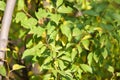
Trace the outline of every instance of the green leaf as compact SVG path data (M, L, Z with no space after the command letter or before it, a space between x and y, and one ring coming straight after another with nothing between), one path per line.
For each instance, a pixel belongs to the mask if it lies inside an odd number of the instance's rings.
M114 28L111 24L101 24L101 25L103 29L103 30L107 31L111 31L115 29Z
M25 66L17 64L14 64L12 68L12 70L18 70L24 68L25 68Z
M63 0L57 0L56 5L57 7L61 6L61 5L63 2Z
M43 35L43 32L45 32L45 29L39 26L37 27L35 27L31 28L30 32L28 33L31 33L35 35L37 35L37 37L39 37Z
M40 8L37 13L36 11L35 14L38 19L45 18L49 15L48 14L45 9Z
M67 6L67 7L64 5L63 5L59 7L57 11L60 13L72 13L73 9L71 7Z
M17 6L18 10L20 10L24 9L25 3L24 5L24 0L18 0L18 8Z
M86 72L88 72L93 73L92 68L86 64L80 64L81 68Z
M50 56L48 56L45 60L43 64L47 64L51 62L52 61L52 57Z
M25 13L21 12L17 12L16 17L15 16L16 23L20 22L24 20L27 20L28 19Z
M66 61L71 62L71 60L70 56L66 55L59 58L61 58L61 59Z
M104 56L104 60L108 55L108 52L106 48L105 48L103 52L102 53L103 58Z
M51 39L55 40L56 38L56 36L58 32L54 30L51 34L50 36L50 40Z
M90 42L89 40L83 40L82 43L85 49L88 50L89 50L89 46Z
M73 30L73 34L71 35L75 36L79 36L81 33L80 29L78 28L74 28Z
M72 50L71 56L71 60L74 61L77 54L77 51L74 47Z
M55 29L55 25L54 27L51 23L50 25L50 21L47 25L47 34L50 35Z
M67 35L68 41L70 41L72 37L71 34L71 30L69 26L65 25L61 25L60 29L61 29L62 32L66 37Z
M36 25L37 24L37 20L34 18L30 18L27 20L23 20L21 21L21 25L25 28L30 29Z
M95 52L94 51L93 57L96 63L98 63L99 57L97 53Z
M61 20L61 15L57 14L51 14L50 17L50 19L56 23L58 25L60 18Z
M108 66L107 70L110 72L114 73L114 67L110 66Z
M88 54L87 59L89 65L91 66L93 59L93 53L92 52Z
M99 16L95 11L91 10L87 10L82 13L88 15L93 16Z
M82 49L80 45L77 45L77 47L79 54L82 52Z
M64 70L66 67L64 63L65 62L59 59L58 62L59 66L61 70Z
M39 57L40 53L40 49L43 45L43 43L41 42L39 43L30 49L26 49L23 54L22 56L22 60L23 59L28 56L36 56L38 54Z
M2 76L6 76L6 70L4 66L0 66L0 73Z
M6 5L4 1L0 1L0 10L3 11L5 10Z

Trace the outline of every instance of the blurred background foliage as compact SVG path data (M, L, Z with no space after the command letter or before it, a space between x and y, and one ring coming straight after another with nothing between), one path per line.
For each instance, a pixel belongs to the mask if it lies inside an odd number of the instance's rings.
M120 21L120 0L17 0L17 4L14 11L12 23L9 36L8 49L6 56L6 62L5 60L6 66L0 72L1 75L12 80L119 80L120 78ZM0 0L0 23L3 16L6 0Z

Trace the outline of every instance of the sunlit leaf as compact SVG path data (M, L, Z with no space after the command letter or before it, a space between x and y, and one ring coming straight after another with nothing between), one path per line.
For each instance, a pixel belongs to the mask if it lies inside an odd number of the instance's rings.
M0 73L2 76L6 76L6 70L4 66L0 66Z
M71 58L73 62L77 54L77 51L74 47L72 50L71 57Z
M79 54L82 52L82 49L80 45L77 45L77 47Z
M37 13L36 11L35 14L38 19L45 18L49 15L48 14L44 9L40 8Z
M91 66L92 65L93 57L93 53L92 52L88 54L87 59L89 65Z
M71 58L68 56L62 56L61 59L66 61L71 62Z
M60 28L62 32L65 36L67 36L69 42L71 40L72 36L71 35L71 31L70 27L66 25L62 25Z
M6 5L4 1L0 1L0 10L3 11L4 11Z
M22 56L22 60L23 59L28 56L37 56L35 55L40 54L40 49L43 45L43 43L41 42L39 43L33 47L29 49L26 49L23 54Z
M89 50L90 41L88 40L83 40L82 43L83 45L86 50Z
M72 13L73 9L71 7L67 6L67 7L64 5L63 5L59 7L57 11L60 13Z
M109 65L107 71L108 69L108 71L113 73L114 71L114 67L110 66Z
M21 25L25 28L30 29L36 25L37 24L37 20L34 18L30 18L27 20L23 20L21 21Z
M73 36L79 36L81 33L80 29L78 28L74 28L73 31Z
M108 52L107 49L104 49L103 53L102 51L102 57L103 55L104 59L108 56Z
M82 39L82 41L88 39L92 37L89 33L88 35L85 35Z
M18 0L18 10L20 10L24 9L25 3L24 5L24 0Z
M61 20L61 15L57 14L51 14L50 17L50 19L56 23L58 25L60 18Z
M20 22L24 20L27 20L27 18L26 14L22 12L18 12L16 15L15 19L17 24L19 22Z
M93 71L91 67L86 64L80 64L81 68L86 72L94 73L93 72Z
M12 70L18 70L24 68L25 68L25 66L17 64L14 64L12 68Z
M56 5L58 8L63 2L63 0L57 0Z
M45 31L45 29L39 26L40 27L35 27L31 28L31 29L29 33L36 35L38 36L36 37L38 37L42 36Z

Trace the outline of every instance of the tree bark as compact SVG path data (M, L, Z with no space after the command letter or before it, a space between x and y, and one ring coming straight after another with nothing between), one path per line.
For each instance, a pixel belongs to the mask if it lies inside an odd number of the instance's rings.
M8 37L9 31L12 18L13 11L15 6L16 0L7 0L7 2L4 14L2 22L1 30L0 35L0 59L3 60L4 60L6 49L7 51L7 47ZM0 66L3 66L4 64L4 62L2 61L0 61ZM0 76L0 80L2 80L2 76Z

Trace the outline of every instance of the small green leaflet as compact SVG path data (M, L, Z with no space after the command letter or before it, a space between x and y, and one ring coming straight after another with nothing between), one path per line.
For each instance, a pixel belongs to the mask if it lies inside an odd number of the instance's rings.
M72 13L73 9L71 7L67 6L67 7L64 5L63 5L59 7L57 11L60 13Z
M4 66L0 66L0 73L2 76L6 76L6 70Z
M85 64L80 64L81 68L86 72L88 72L93 73L92 69L89 65Z
M71 30L69 26L67 25L61 25L60 29L61 29L62 32L66 37L67 35L68 41L70 41L72 37L71 34Z
M27 20L28 19L25 13L21 12L18 12L16 15L15 19L16 23L20 22L24 20Z
M103 58L104 56L104 60L108 55L108 52L106 48L105 48L103 52L102 53Z
M82 43L85 49L88 50L89 50L89 46L90 42L89 40L83 40Z
M6 5L4 1L0 1L0 10L3 11L5 10L5 7Z
M87 59L89 65L91 66L93 59L93 52L92 52L88 54Z
M66 67L64 63L64 61L63 61L59 59L58 58L58 63L61 70L64 70Z
M21 25L25 28L30 29L37 24L37 20L34 18L28 18L30 19L21 21Z
M71 57L71 59L73 62L77 54L77 51L74 47L72 50Z
M56 23L58 25L60 18L61 20L61 15L57 14L51 14L50 17L50 19Z
M34 26L35 27L31 28L29 33L34 33L32 34L37 35L37 37L43 36L42 35L45 30L45 29L39 26L38 27Z
M33 47L29 49L26 49L23 54L22 56L22 60L23 59L28 56L34 56L38 54L39 54L38 57L40 54L40 49L43 45L43 43L41 42L39 43Z
M107 69L108 71L114 73L114 67L109 65Z
M17 6L18 10L20 10L24 9L25 3L24 5L24 0L18 0L18 8Z
M57 0L56 5L57 7L61 6L61 5L63 2L63 0Z
M44 9L40 8L37 13L36 11L35 14L38 19L45 18L49 15L48 14Z
M49 35L55 30L55 26L50 24L50 21L47 25L47 34Z
M73 30L73 34L71 35L75 36L79 36L81 33L80 29L78 28L74 28Z

